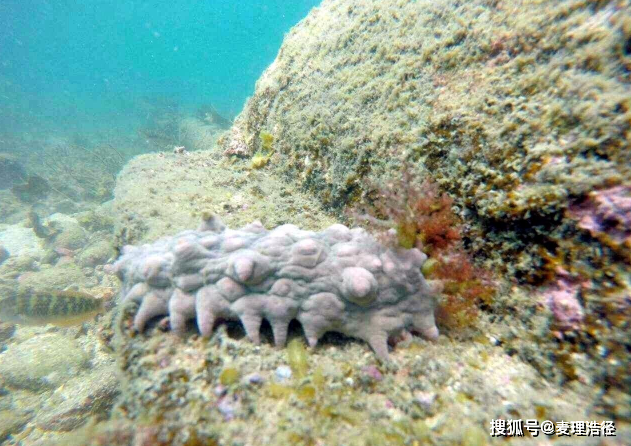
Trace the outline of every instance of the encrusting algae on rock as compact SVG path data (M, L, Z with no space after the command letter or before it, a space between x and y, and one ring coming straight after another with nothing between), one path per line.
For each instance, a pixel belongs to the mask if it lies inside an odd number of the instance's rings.
M83 292L70 290L64 291L29 291L20 292L16 295L0 300L0 321L15 323L23 325L38 325L51 324L59 326L69 326L82 323L91 319L103 311L103 299L96 298L89 294Z
M168 315L172 331L181 334L186 332L188 320L195 319L202 336L210 336L218 319L239 319L251 341L259 344L262 319L269 320L277 347L285 345L289 323L296 318L302 325L309 345L313 348L326 332L333 331L366 340L381 360L388 358L388 342L411 330L433 340L439 335L434 321L435 289L426 282L420 270L427 257L419 250L383 246L362 228L350 229L340 224L334 225L321 232L304 231L292 225L283 225L271 230L265 229L259 221L237 230L228 229L215 216L207 216L199 231L185 231L172 237L163 238L151 245L124 247L122 257L109 269L123 281L121 294L124 300L141 304L134 318L134 328L142 332L151 318Z

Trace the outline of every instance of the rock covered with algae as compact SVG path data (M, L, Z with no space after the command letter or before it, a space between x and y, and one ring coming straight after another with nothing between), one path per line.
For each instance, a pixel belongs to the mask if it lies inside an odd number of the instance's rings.
M227 229L217 217L207 217L198 231L188 230L149 245L124 247L122 256L111 268L123 282L122 291L123 301L137 301L140 305L134 319L134 328L141 332L152 318L168 314L172 331L185 333L188 320L195 319L202 336L210 336L218 319L237 319L242 322L250 340L258 344L263 318L270 322L277 347L285 344L289 322L295 319L302 324L308 343L313 347L325 332L334 331L365 340L382 360L388 357L388 340L397 337L407 330L416 331L431 340L439 335L434 320L434 293L420 271L427 257L417 249L386 248L361 228L350 229L340 224L333 225L321 232L305 231L293 225L283 225L271 230L265 229L259 221L237 230Z
M332 208L369 204L400 178L402 164L420 179L431 179L454 200L454 208L462 219L467 250L502 278L518 285L496 297L490 310L499 315L496 333L506 351L534 364L545 377L562 381L582 379L627 392L631 385L629 343L631 251L630 247L631 153L629 146L631 107L629 92L631 57L631 3L627 1L542 0L496 1L421 0L413 2L397 0L325 0L287 34L278 55L258 81L254 93L221 143L225 153L243 156L258 152L263 144L260 136L264 131L273 135L277 166ZM600 401L614 413L630 413L613 398ZM565 343L549 335L561 327ZM542 293L529 291L525 284L545 287Z
M287 34L276 59L259 79L254 93L222 142L226 153L256 154L262 144L260 133L272 133L276 152L286 155L281 163L300 183L318 194L325 203L333 205L353 204L375 191L367 190L374 180L399 173L402 160L410 164L421 177L432 177L455 201L472 233L472 248L519 277L532 282L540 279L547 255L591 257L583 247L585 231L574 231L577 225L567 210L595 190L606 190L631 178L628 135L631 110L628 73L631 62L631 9L628 2L543 1L489 2L484 0L364 1L325 1ZM560 242L572 232L572 243ZM615 262L615 254L605 256Z

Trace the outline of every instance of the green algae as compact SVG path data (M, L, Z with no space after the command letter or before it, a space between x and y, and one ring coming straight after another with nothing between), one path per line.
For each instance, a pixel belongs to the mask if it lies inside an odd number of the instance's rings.
M287 346L287 358L291 369L296 378L300 379L306 376L309 370L309 358L307 350L302 340L296 338L290 341Z
M226 367L228 368L224 368L219 376L219 381L222 385L229 386L234 384L238 382L240 375L239 371L235 368L231 367Z
M274 139L273 135L267 132L263 131L259 134L260 142L260 149L252 156L251 163L251 167L254 169L259 169L267 165L271 158L274 153L273 143Z
M270 133L265 131L262 131L259 136L260 137L261 149L263 151L266 153L269 153L273 151L274 136Z

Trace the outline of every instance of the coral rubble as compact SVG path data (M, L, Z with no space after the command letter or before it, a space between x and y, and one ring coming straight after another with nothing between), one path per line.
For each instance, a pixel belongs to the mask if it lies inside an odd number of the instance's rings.
M420 272L426 257L419 249L384 248L362 228L350 229L342 225L334 225L319 233L304 231L292 225L284 225L268 231L257 221L238 230L227 229L216 217L206 217L199 231L184 231L173 237L164 238L151 245L124 247L122 256L111 268L123 282L122 293L125 300L141 303L133 321L135 328L141 332L151 318L169 314L171 329L179 334L185 332L187 320L195 318L202 336L210 336L217 319L240 319L252 342L259 343L261 322L264 318L271 324L276 345L284 346L290 321L296 319L301 323L310 346L315 346L319 338L327 331L335 331L367 341L382 360L388 357L388 340L409 329L434 340L439 334L435 325L433 291Z

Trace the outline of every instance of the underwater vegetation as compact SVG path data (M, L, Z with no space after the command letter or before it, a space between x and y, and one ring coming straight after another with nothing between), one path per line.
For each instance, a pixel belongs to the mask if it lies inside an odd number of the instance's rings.
M143 139L148 151L171 151L175 146L190 145L189 149L209 149L215 144L216 134L229 128L232 122L223 116L210 104L200 105L192 115L187 114L183 109L182 104L176 98L167 96L146 96L137 101L142 117L143 123L138 129L138 135ZM200 131L208 135L199 135Z
M26 177L26 172L24 168L20 163L17 155L9 153L4 153L0 152L0 189L4 189L11 188L16 183L22 182Z
M262 131L259 135L261 141L260 145L260 149L252 156L251 165L252 168L257 169L261 168L268 164L271 158L274 153L273 143L274 139L273 135L267 132Z
M448 328L460 328L475 325L478 308L491 304L495 289L491 273L479 266L475 266L471 257L464 248L461 218L453 211L453 199L445 193L441 193L436 184L427 179L420 182L410 173L409 168L403 168L393 181L373 185L375 198L359 212L355 211L350 213L357 219L367 221L382 241L408 249L415 247L429 256L422 269L424 276L428 279L440 281L442 288L442 298L438 304L436 317L439 324Z
M61 143L52 145L45 148L41 155L42 162L46 170L46 177L53 186L54 190L72 199L104 201L112 196L117 173L118 173L124 164L126 158L111 144L100 144L92 148L88 148L82 145ZM58 180L63 177L63 183Z
M180 130L180 120L182 116L181 105L176 99L168 96L144 96L137 101L137 107L144 116L144 123L138 130L139 136L144 139L152 150L172 150L174 146L181 145Z
M20 201L28 203L34 203L44 198L48 195L50 188L48 181L36 174L29 174L25 176L25 181L15 184L11 187L11 191Z
M40 204L50 195L55 195L57 199L66 199L72 202L79 202L90 201L102 202L112 197L116 176L125 162L125 158L119 150L109 143L102 143L89 148L66 139L49 142L43 142L41 148L35 153L28 153L28 150L17 150L12 156L16 158L23 157L22 163L29 167L22 170L26 173L11 182L11 192L21 202L29 204ZM18 168L16 172L22 171Z

